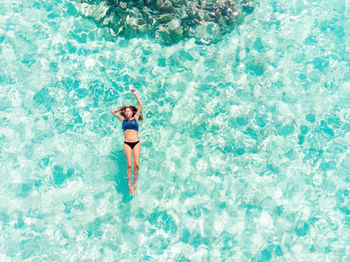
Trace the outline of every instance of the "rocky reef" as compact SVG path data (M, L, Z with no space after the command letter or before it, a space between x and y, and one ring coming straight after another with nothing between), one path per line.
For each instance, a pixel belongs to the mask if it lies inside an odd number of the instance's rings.
M125 37L132 37L146 34L154 37L156 41L162 44L169 45L175 43L184 38L195 38L197 42L204 44L208 44L217 42L221 40L223 35L231 31L243 22L245 16L253 12L255 5L255 0L77 0L80 13L85 17L92 18L102 26L108 27L113 36L121 35Z

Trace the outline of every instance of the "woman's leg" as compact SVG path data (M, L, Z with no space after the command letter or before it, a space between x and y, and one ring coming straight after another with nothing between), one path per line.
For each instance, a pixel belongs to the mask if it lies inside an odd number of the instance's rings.
M132 165L132 153L133 151L130 146L124 143L124 153L126 157L127 163L127 169L128 185L130 194L134 194L133 189L131 185Z
M133 191L136 192L136 185L138 176L140 160L140 155L141 147L140 143L141 142L137 143L133 149L134 163L134 176L133 187Z

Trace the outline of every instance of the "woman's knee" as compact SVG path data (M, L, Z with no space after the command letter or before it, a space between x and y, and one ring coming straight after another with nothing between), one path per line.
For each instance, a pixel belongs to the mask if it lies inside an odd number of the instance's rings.
M127 163L127 169L132 169L132 163Z

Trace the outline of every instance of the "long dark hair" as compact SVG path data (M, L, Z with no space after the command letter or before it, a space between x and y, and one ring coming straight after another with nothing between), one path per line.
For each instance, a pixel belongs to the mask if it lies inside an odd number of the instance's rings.
M133 116L134 118L135 113L136 115L137 109L135 106L131 105L127 106L125 105L119 108L121 112L121 114L125 119L126 117L125 112L126 108L130 108L133 113L132 117ZM141 111L139 117L138 121L142 121L143 119L143 115Z

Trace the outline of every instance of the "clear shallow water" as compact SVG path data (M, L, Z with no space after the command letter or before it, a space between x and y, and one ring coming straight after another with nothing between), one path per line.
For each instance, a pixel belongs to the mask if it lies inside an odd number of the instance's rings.
M349 38L349 8L344 1L303 1L287 2L261 1L242 26L215 45L201 46L191 40L169 47L163 47L147 39L107 41L108 32L78 14L71 1L38 2L2 1L0 5L0 162L0 261L70 260L75 261L269 261L349 261L349 192L350 142L349 105L350 101ZM144 121L140 124L141 166L137 195L130 197L127 188L125 159L122 149L123 139L120 122L110 113L111 109L123 104L136 104L129 87L136 87L144 104Z

